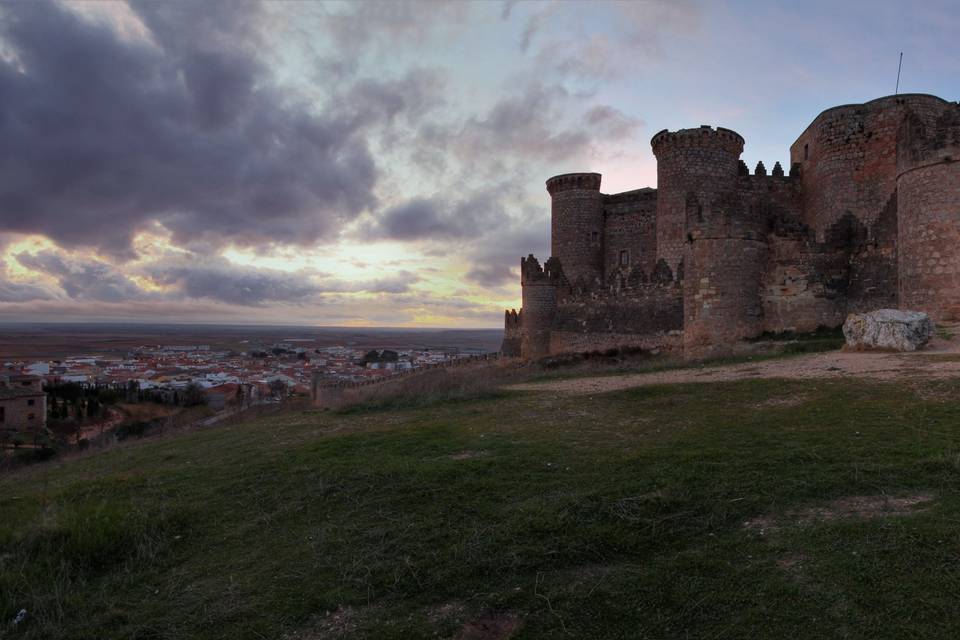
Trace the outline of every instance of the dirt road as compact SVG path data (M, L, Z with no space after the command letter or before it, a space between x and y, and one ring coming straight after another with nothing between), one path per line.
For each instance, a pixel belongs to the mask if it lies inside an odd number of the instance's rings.
M803 379L857 377L889 380L899 378L945 378L960 377L960 336L949 340L937 338L923 351L914 353L882 353L837 351L780 359L727 365L692 367L655 372L578 378L513 385L507 388L516 390L561 392L575 394L599 393L646 385L663 384L729 381L751 378L770 378Z

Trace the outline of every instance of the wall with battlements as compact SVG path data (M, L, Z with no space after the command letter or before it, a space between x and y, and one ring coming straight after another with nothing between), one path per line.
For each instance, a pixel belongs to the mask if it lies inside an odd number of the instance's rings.
M733 130L708 126L657 133L650 142L658 163L658 187L603 195L600 173L563 174L546 181L552 204L552 256L542 267L533 255L521 260L523 309L506 315L503 355L532 358L568 351L602 350L628 346L656 350L681 350L690 358L732 351L737 344L766 332L801 332L840 325L849 313L897 306L929 312L935 319L960 319L960 105L931 95L907 94L828 109L816 117L790 148L790 167L757 165L753 172L739 159L746 141Z

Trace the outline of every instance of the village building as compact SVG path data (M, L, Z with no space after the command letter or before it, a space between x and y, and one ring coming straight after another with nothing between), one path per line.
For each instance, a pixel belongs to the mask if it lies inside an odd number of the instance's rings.
M47 417L46 396L42 388L42 378L36 376L11 374L0 376L0 431L14 432L35 431L39 432L45 430Z

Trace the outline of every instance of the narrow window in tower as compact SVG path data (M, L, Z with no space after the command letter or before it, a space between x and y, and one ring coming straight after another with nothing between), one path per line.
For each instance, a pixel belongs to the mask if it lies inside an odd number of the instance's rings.
M809 155L809 145L805 143L804 148L804 160L807 160Z
M620 253L619 264L622 266L628 266L630 261L629 256L629 250L621 250Z
M590 234L590 240L591 242L595 242L600 239L600 232L598 231L591 231Z

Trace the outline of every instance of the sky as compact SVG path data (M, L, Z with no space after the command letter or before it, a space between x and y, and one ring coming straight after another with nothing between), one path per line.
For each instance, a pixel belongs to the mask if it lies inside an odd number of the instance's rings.
M214 322L345 326L502 327L503 309L519 307L519 258L529 253L549 256L549 200L543 182L552 175L577 171L602 172L604 193L656 185L656 165L648 142L656 131L709 124L734 129L746 138L745 162L788 165L788 147L821 110L894 93L899 52L904 52L900 90L960 100L960 6L954 0L913 2L558 1L414 2L246 2L239 0L72 2L35 0L0 4L0 321Z

